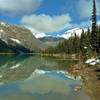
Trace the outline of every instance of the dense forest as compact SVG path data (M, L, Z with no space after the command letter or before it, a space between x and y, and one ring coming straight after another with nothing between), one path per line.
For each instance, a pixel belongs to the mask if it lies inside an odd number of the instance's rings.
M91 32L89 28L87 32L84 32L84 29L80 37L75 34L75 36L73 37L68 38L70 39L65 39L64 41L59 43L56 47L49 47L44 50L44 53L64 53L68 54L81 53L93 52L95 48L93 48L91 43L92 41ZM93 41L93 44L94 46L96 42L97 44L96 45L99 46L97 49L98 54L100 51L100 33L99 35L100 31L100 27L98 27L97 32L97 36L98 34L97 41L96 39L94 43Z

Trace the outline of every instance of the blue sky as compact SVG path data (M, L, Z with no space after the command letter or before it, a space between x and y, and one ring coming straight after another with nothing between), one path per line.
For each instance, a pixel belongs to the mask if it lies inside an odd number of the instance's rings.
M92 11L92 0L0 0L0 20L9 23L14 24L18 24L23 25L28 28L32 30L33 34L38 36L49 35L53 35L61 34L65 31L71 28L80 27L88 27L91 25L90 20L91 15ZM97 4L97 12L98 24L100 24L100 0L96 0Z

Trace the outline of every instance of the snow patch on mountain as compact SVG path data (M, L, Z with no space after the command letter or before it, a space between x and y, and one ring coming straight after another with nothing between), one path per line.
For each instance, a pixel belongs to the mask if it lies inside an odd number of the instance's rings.
M10 67L10 69L14 69L18 68L21 64L17 64L14 66Z
M4 30L2 29L0 29L0 32L4 32Z
M1 33L5 32L4 31L3 29L0 29L0 34L0 38L2 38L2 34Z
M11 40L19 44L22 43L18 40L13 38L10 38Z

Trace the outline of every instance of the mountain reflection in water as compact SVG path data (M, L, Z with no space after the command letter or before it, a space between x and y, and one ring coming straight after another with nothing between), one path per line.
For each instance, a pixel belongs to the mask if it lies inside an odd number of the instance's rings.
M61 100L67 100L65 99L72 100L90 100L88 96L83 90L84 89L80 89L80 90L76 92L75 89L76 87L81 85L81 77L79 76L76 77L68 72L69 67L78 62L75 61L59 59L43 57L36 55L32 56L24 55L22 56L0 56L0 96L0 100L41 100L56 100L54 99Z

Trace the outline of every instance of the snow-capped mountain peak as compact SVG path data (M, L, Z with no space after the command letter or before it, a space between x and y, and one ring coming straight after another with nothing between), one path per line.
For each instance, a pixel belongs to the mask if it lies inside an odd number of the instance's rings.
M75 28L70 30L69 30L65 32L62 36L63 38L67 39L71 37L72 35L72 37L76 35L75 34L78 36L80 36L82 33L82 28Z

